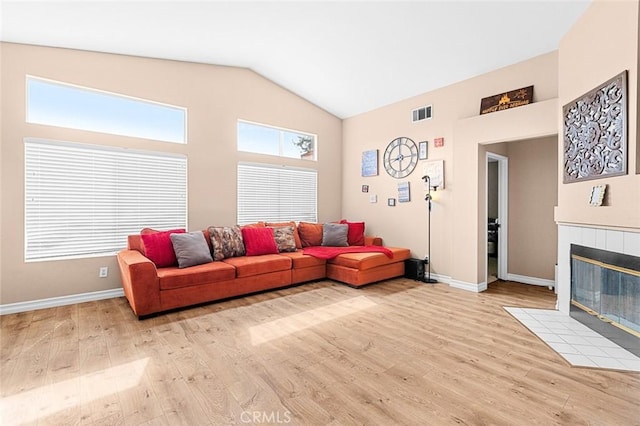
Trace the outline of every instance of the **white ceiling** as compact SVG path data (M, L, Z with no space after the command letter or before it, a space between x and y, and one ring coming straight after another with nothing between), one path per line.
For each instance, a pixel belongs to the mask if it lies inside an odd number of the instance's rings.
M202 1L198 2L158 1L4 1L0 3L0 39L4 41L244 67L251 69L341 118L352 116L557 49L561 38L588 6L590 0L416 1L256 1Z

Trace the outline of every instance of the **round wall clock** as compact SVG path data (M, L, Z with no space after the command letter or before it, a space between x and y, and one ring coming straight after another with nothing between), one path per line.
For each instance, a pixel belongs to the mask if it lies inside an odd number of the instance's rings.
M386 172L391 176L398 179L403 178L412 173L416 166L418 161L418 149L415 143L412 139L404 137L399 137L390 142L385 151L383 161Z

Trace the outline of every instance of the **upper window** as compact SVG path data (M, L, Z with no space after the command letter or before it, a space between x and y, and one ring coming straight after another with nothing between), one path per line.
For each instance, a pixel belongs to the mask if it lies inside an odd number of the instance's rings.
M27 81L27 122L141 138L178 143L186 143L186 109L145 100L28 76Z
M238 121L238 132L237 139L239 151L271 155L283 157L307 160L316 160L317 143L317 139L316 135L243 121Z
M142 228L166 229L185 228L187 219L187 159L182 155L156 153L117 148L31 139L26 139L25 144L25 257L27 261L112 254L127 246L127 235L139 233Z

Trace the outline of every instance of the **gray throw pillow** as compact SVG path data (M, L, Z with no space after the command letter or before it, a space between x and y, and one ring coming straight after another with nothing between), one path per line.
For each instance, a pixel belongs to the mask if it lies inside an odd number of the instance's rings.
M201 230L196 232L178 234L171 234L170 236L173 247L178 263L179 268L183 268L211 262L213 261L209 247Z
M323 233L322 246L344 247L348 246L348 224L325 223L323 226Z

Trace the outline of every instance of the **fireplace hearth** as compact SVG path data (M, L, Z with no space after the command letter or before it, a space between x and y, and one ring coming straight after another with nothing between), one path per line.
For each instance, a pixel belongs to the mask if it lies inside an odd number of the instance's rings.
M571 300L570 315L577 320L640 357L640 257L571 244Z

